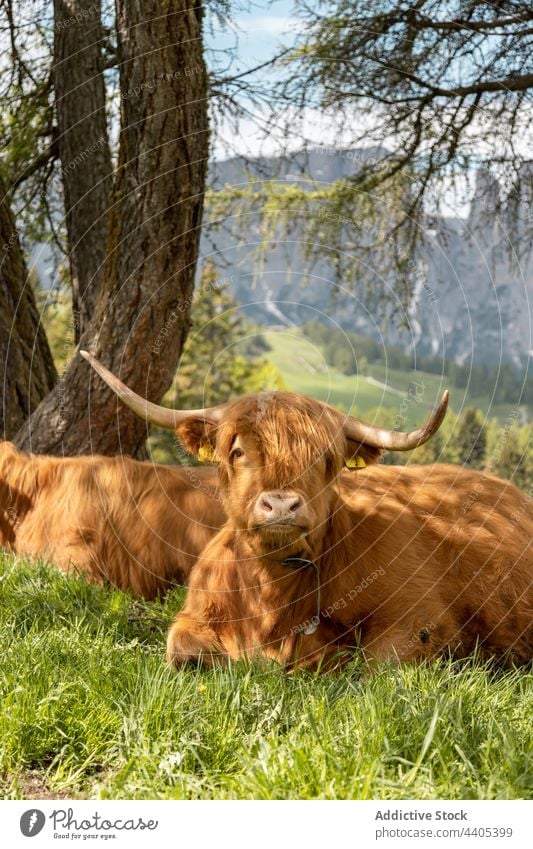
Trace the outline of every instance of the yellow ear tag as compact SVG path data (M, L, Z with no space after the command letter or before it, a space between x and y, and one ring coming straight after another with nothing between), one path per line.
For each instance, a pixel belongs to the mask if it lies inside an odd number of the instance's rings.
M354 457L350 457L345 460L345 465L349 468L365 468L366 464L362 457L358 456Z
M208 443L203 443L199 449L197 457L200 462L213 462L215 456L213 447Z

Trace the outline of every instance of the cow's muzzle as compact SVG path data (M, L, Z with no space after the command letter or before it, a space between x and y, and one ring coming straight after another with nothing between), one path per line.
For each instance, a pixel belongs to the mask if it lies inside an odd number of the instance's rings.
M257 497L253 513L253 525L258 528L278 529L300 528L304 510L304 504L302 496L292 490L286 489L282 490L264 491Z

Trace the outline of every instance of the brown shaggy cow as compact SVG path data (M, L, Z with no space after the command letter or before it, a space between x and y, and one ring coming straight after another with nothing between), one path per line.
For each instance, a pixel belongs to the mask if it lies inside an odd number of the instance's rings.
M508 662L525 662L533 656L533 499L509 483L487 475L453 466L405 467L370 466L349 475L340 473L348 457L374 462L384 447L408 450L427 440L440 425L446 409L447 397L425 427L408 435L386 431L345 416L322 403L291 393L250 396L217 408L190 412L159 409L133 394L90 357L95 368L128 405L138 413L174 429L189 451L212 450L219 462L219 485L229 520L209 543L192 571L186 602L168 633L168 659L175 663L200 660L210 665L216 658L270 657L287 666L324 664L343 651L361 647L367 659L417 660L449 650L457 656L469 655L477 645L487 656L500 656Z
M78 571L99 582L105 582L148 599L169 589L173 584L186 581L198 555L224 521L224 512L217 493L214 469L173 467L135 461L126 457L100 457L61 458L20 454L10 442L0 442L0 546L22 556L46 558L66 571Z

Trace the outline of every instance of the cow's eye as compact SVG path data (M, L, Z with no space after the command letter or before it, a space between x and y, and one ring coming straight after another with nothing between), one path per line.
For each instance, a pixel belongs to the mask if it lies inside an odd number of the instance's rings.
M239 458L244 456L244 452L241 448L235 447L230 453L230 460L233 461Z

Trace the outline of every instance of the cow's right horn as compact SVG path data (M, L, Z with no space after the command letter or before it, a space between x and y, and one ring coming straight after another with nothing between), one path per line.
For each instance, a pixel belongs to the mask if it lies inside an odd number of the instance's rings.
M363 444L386 450L401 451L411 450L425 443L438 430L444 419L447 410L449 398L448 391L445 391L439 404L427 421L421 428L407 433L381 428L364 422L352 417L348 417L344 425L344 430L347 437Z
M171 409L152 403L136 393L124 384L111 372L99 362L96 358L86 351L80 351L81 356L87 360L108 386L112 389L125 405L140 417L153 424L166 429L176 429L179 424L188 418L196 418L215 423L219 421L226 405L220 405L208 408L193 410L179 410Z

